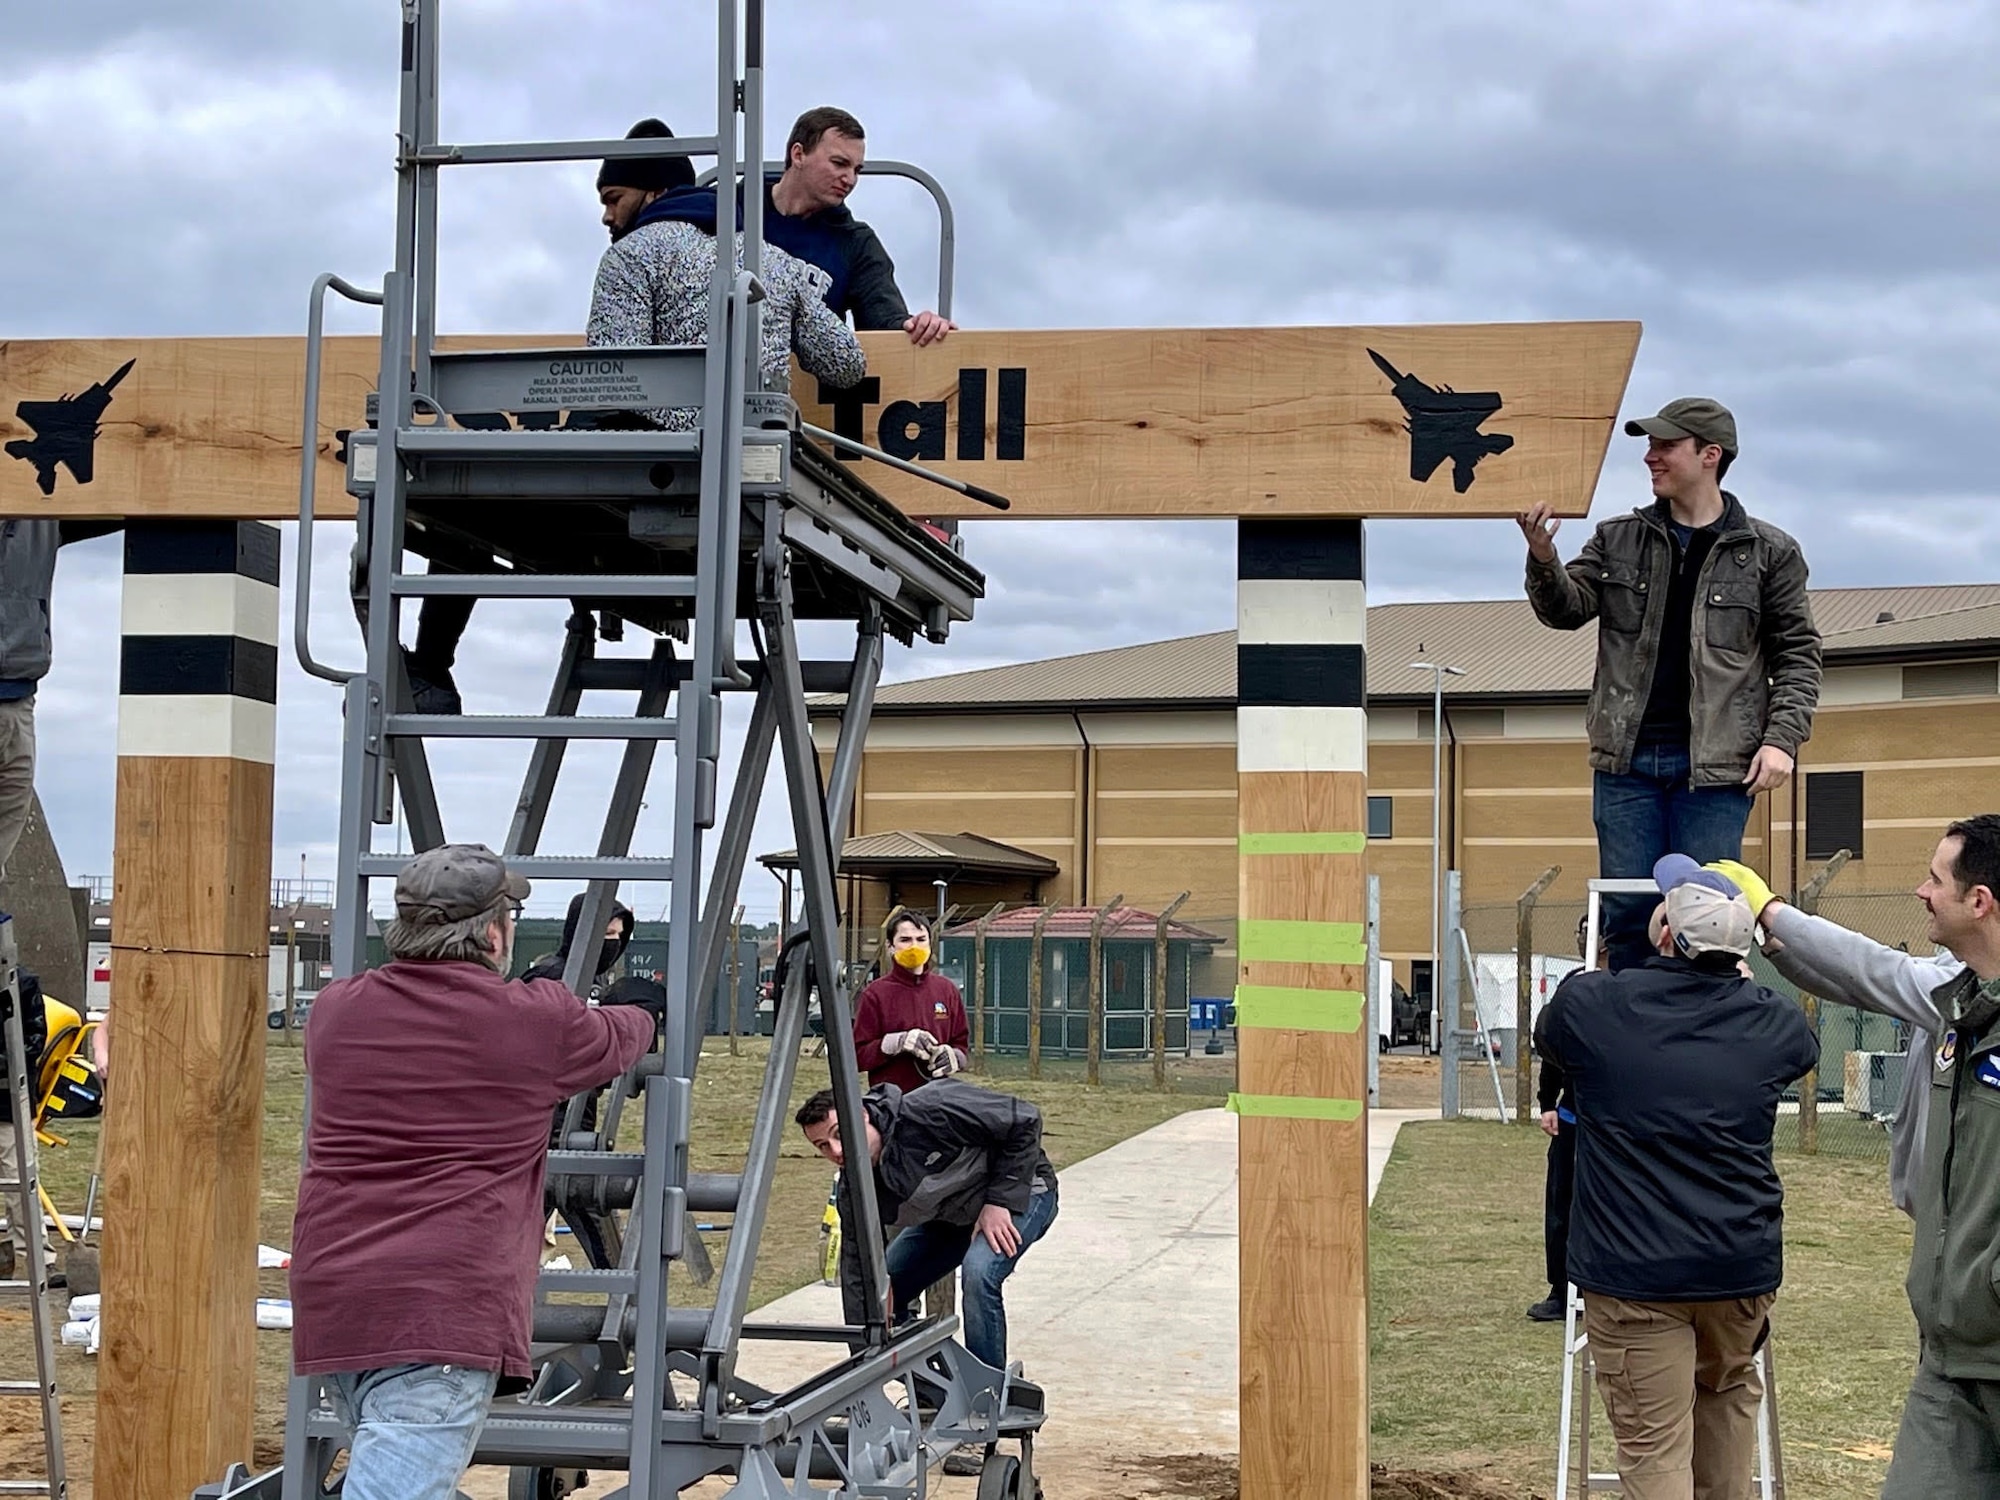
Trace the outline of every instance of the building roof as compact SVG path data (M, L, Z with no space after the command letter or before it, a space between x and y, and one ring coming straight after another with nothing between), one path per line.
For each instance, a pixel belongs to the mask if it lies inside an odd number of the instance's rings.
M1157 932L1158 914L1127 905L1115 906L1105 919L1102 936L1106 940L1154 940ZM1045 939L1088 938L1097 907L1051 907L1044 930ZM1042 909L1030 905L1006 911L993 918L987 928L987 938L1031 938ZM1167 933L1169 940L1218 945L1224 940L1218 935L1179 920L1169 919ZM977 922L964 922L945 930L944 937L976 937L978 928Z
M1910 648L1946 645L1961 648L1989 648L2000 644L2000 602L1989 602L1939 613L1866 624L1828 637L1829 648L1837 647L1842 654L1866 652L1904 652Z
M978 875L1040 879L1058 874L1060 865L1045 856L972 833L944 834L898 831L847 839L843 846L840 866L843 873L883 873L944 874L951 878ZM759 856L759 862L771 869L794 869L799 863L796 849Z
M1466 675L1445 679L1445 693L1456 700L1531 697L1570 698L1588 694L1594 667L1595 631L1551 631L1537 621L1525 599L1383 604L1368 609L1368 690L1371 700L1420 702L1430 696L1430 677L1407 664L1424 657L1466 667ZM1222 708L1235 706L1235 632L1222 631L1050 659L887 684L875 696L878 712L1069 710L1073 708ZM1813 590L1811 598L1829 660L1894 651L1935 657L1950 649L2000 646L2000 584ZM835 696L814 699L815 706L839 703Z

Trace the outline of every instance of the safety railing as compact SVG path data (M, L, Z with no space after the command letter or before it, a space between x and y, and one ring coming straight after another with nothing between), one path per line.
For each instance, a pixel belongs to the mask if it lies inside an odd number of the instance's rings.
M312 561L315 524L319 418L323 355L325 295L330 288L351 301L364 305L383 306L384 293L355 287L336 274L326 272L315 279L310 296L304 383L299 524L296 548L296 576L294 626L294 648L304 671L341 686L360 673L321 664L312 654L309 635L312 588Z

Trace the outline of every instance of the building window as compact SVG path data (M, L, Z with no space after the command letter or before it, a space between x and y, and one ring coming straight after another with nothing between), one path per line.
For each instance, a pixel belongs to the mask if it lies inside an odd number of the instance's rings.
M1993 696L2000 687L2000 672L1996 672L1996 661L1982 661L1904 666L1902 696L1907 699L1954 697Z
M1390 796L1371 796L1367 797L1367 838L1372 839L1388 839L1393 837L1393 815L1394 799Z
M1805 855L1810 860L1830 859L1843 848L1858 860L1863 854L1863 773L1859 771L1809 773L1805 779L1806 828Z

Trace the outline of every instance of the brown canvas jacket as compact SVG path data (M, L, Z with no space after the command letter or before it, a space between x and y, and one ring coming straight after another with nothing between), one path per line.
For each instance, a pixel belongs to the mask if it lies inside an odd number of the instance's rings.
M1810 734L1821 682L1821 641L1807 597L1808 568L1797 542L1773 525L1749 517L1736 497L1726 492L1721 531L1702 569L1693 617L1690 659L1690 784L1698 787L1740 784L1759 748L1768 743L1795 756ZM1618 775L1629 772L1657 661L1674 553L1665 500L1603 522L1571 563L1527 561L1526 592L1538 618L1553 629L1575 630L1594 619L1600 623L1596 670L1586 716L1592 767Z

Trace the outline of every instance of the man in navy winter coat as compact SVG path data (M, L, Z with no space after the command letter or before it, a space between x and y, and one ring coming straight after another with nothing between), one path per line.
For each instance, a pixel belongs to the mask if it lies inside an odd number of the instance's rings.
M1782 1091L1818 1064L1818 1043L1799 1006L1748 979L1741 965L1756 936L1750 904L1734 883L1676 853L1660 861L1653 872L1665 898L1656 955L1633 969L1577 975L1549 1002L1537 1026L1539 1049L1564 1071L1574 1091L1578 1138L1567 1274L1585 1295L1585 1323L1599 1385L1618 1444L1618 1467L1626 1500L1748 1500L1761 1384L1755 1358L1769 1334L1768 1314L1782 1279L1782 1188L1771 1157L1775 1119Z

